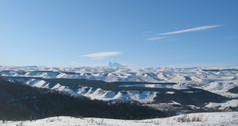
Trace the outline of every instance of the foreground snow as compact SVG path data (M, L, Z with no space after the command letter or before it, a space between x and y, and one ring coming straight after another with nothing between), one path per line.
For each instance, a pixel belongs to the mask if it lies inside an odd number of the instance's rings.
M205 125L222 125L237 126L238 124L238 112L219 112L214 113L196 113L183 115L173 116L175 117L161 118L154 119L140 120L121 120L113 119L93 118L81 118L83 119L77 118L63 116L59 117L53 117L42 119L41 119L34 121L4 121L6 122L1 121L0 124L2 126L17 126L15 125L22 126L20 125L29 126L49 126L47 125L56 126L91 126L95 125L114 126L146 126L151 125L149 126L166 125L175 125L188 126L192 125L196 126Z

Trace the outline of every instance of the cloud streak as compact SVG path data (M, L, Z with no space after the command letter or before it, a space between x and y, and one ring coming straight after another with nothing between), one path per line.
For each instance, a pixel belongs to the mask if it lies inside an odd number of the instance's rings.
M221 25L211 25L207 26L195 27L193 28L181 30L171 32L161 33L156 35L166 35L179 34L188 32L201 31L209 29L218 28L216 27L221 27Z
M168 38L166 37L152 37L145 40L155 40Z
M95 59L102 59L109 56L112 56L121 54L121 52L115 51L112 51L108 52L103 52L88 54L82 56L87 57Z

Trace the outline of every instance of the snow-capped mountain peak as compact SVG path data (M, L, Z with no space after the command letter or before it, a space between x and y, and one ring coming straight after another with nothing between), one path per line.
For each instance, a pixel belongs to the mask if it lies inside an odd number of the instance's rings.
M108 65L110 67L125 67L125 65L123 64L121 64L117 62L109 62Z

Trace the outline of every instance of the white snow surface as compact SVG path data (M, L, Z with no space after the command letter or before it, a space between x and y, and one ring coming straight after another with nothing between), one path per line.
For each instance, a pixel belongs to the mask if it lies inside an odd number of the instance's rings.
M29 126L96 126L100 125L105 126L156 126L160 125L165 126L173 126L171 125L178 126L223 126L221 125L228 126L237 126L238 124L238 112L216 112L214 113L201 113L185 114L172 117L164 118L149 119L143 120L121 120L117 119L95 118L77 118L65 116L56 117L52 117L48 118L30 121L5 121L4 123L0 119L0 125L3 126L22 126L20 125Z
M232 99L234 100L227 101L223 103L218 103L212 102L208 103L205 107L210 108L218 108L219 110L223 110L228 108L231 107L238 107L238 99Z

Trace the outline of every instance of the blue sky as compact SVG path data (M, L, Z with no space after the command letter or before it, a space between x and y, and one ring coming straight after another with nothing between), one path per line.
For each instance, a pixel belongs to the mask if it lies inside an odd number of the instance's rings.
M104 65L110 61L115 61L129 66L142 67L182 67L205 66L238 66L238 0L199 0L195 1L187 0L114 0L27 0L0 0L0 65L30 65L66 67L85 66L97 66Z

